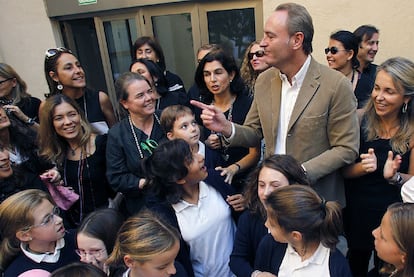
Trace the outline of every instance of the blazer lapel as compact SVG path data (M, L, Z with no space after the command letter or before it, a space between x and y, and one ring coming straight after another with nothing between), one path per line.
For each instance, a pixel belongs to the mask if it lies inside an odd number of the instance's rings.
M274 140L275 142L277 136L280 113L281 97L281 93L282 83L279 75L279 71L277 70L274 76L271 80L270 93L271 97L271 101L272 121L272 134L274 134Z
M300 90L292 113L288 127L288 132L296 122L308 104L311 100L318 89L320 84L318 80L320 76L320 72L318 64L312 57L311 62Z

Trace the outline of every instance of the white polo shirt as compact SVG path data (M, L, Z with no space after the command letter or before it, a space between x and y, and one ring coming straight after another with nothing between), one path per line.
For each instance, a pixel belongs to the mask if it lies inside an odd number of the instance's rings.
M212 187L201 181L199 185L199 199L197 204L191 204L183 200L177 203L172 205L175 211L182 236L190 247L190 256L194 272L196 277L213 276L227 277L228 276L234 276L229 267L229 258L232 251L234 238L236 227L231 216L231 211L229 206L222 197L219 192Z
M329 262L330 253L330 249L325 247L320 243L319 246L313 255L309 258L303 261L299 255L293 248L289 243L288 245L277 276L280 277L296 277L319 276L330 277Z

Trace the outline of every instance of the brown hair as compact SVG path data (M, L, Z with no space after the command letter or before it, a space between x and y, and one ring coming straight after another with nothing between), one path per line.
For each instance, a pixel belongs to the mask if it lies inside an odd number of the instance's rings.
M414 212L414 203L394 203L388 207L387 211L390 216L390 222L391 226L392 236L398 247L401 251L405 253L406 257L404 267L400 275L410 277L414 276Z
M186 115L194 115L192 111L189 107L181 105L173 105L165 108L162 112L160 119L160 124L163 129L165 133L172 131L174 126L174 124L177 119Z
M322 198L309 186L297 185L290 185L278 189L272 192L266 199L266 206L268 214L268 218L278 223L283 230L287 232L297 231L301 233L305 244L312 242L320 242L326 247L334 250L338 241L338 237L342 232L341 206L336 202L332 201L326 201Z
M68 144L66 140L57 134L53 124L53 117L56 106L57 106L63 103L69 103L77 112L81 118L80 122L83 132L80 142L80 147L85 147L88 143L92 132L91 128L82 111L74 100L63 94L56 94L46 99L40 113L40 122L41 122L38 133L38 139L41 152L40 154L50 161L59 165L63 162L68 148Z
M293 184L310 185L310 184L303 169L299 163L292 156L288 155L282 155L276 154L268 157L263 160L255 169L249 176L248 183L245 189L244 194L246 201L246 203L250 211L254 213L259 213L264 220L266 217L266 212L264 207L258 196L258 181L259 175L262 169L266 167L272 169L279 171L281 173L287 178L290 185Z

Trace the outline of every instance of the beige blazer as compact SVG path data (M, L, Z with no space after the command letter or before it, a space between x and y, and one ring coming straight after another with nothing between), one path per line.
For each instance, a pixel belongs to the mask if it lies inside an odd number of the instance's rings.
M344 206L345 200L343 179L339 170L343 166L353 163L357 157L359 149L359 126L356 112L357 102L352 90L350 81L342 74L318 63L312 58L309 68L297 98L288 127L288 132L286 140L286 153L291 155L303 164L314 189L328 200L337 200ZM266 157L274 153L279 121L281 90L281 81L278 69L272 68L259 75L255 88L254 100L243 126L235 125L235 135L229 145L240 145L249 146L254 145L264 136L266 148Z

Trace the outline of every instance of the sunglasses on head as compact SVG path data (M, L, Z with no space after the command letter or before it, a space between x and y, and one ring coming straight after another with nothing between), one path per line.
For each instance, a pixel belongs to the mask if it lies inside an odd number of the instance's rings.
M338 48L334 46L332 47L328 48L330 47L324 49L326 55L327 54L330 52L332 53L330 54L335 54L339 52L340 51L349 51L345 49L338 49Z
M254 55L259 58L259 57L263 57L265 53L264 52L263 50L259 50L255 52L252 52L248 53L248 58L249 60L253 59Z
M47 59L51 58L55 56L59 53L68 53L72 54L72 51L66 48L62 47L57 47L59 48L53 48L46 50L46 51L45 55Z

